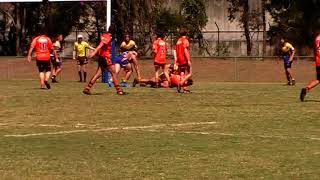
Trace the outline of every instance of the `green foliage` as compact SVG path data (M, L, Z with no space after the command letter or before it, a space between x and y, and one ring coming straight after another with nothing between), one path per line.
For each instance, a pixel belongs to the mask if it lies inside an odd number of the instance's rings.
M206 9L205 0L183 0L180 6L182 16L183 16L185 21L184 24L188 29L189 31L189 36L194 37L202 36L201 30L205 27L207 22L208 22L208 18L206 13Z
M156 31L159 31L164 33L173 32L177 32L177 31L183 24L185 20L183 16L177 12L173 11L172 10L163 8L159 14L156 18L155 23L155 27Z
M230 53L229 47L230 46L225 43L227 42L220 42L220 43L216 45L215 50L215 51L214 55L219 56L229 56L231 52Z
M274 21L268 33L272 43L277 43L280 38L284 38L289 39L293 43L299 46L312 46L313 38L315 34L320 28L320 0L305 1L301 0L271 0L268 5L268 9Z

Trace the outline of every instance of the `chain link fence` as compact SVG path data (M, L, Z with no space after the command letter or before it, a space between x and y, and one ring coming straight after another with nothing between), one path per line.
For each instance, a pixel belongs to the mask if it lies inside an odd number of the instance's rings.
M247 56L247 42L243 31L207 31L202 33L203 38L194 38L190 39L190 44L191 56L196 57L238 57ZM266 41L265 48L265 53L263 53L263 31L255 31L250 34L252 48L251 51L251 56L255 57L270 56L274 56L277 54L276 51L279 47L276 45L270 44L270 42ZM132 38L136 43L142 55L146 57L150 57L151 53L152 41L152 33L148 32L143 33L139 32L132 33ZM84 35L84 39L89 42L92 46L95 46L97 38L92 36L93 32L73 32L65 38L64 49L63 55L66 57L72 57L73 44L76 40L77 35L80 34ZM168 56L172 56L172 49L177 39L177 38L173 33L169 33L166 37L166 41L168 42L169 46ZM297 54L305 56L312 56L312 50L309 48L297 48ZM117 37L118 43L119 45L124 37Z

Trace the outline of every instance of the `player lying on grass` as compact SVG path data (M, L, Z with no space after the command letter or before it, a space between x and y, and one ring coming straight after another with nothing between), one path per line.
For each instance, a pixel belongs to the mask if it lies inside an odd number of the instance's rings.
M165 71L159 75L159 81L156 80L156 77L153 77L149 79L140 79L140 81L139 82L136 78L134 81L133 86L136 86L136 84L140 84L140 86L145 86L149 85L152 87L161 87L163 88L176 87L178 88L178 92L180 92L180 88L182 87L190 86L193 84L193 80L190 78L186 80L186 76L184 74L177 71L178 68L173 64L169 64L165 66ZM183 91L183 93L188 93L191 91ZM169 77L169 82L166 75L167 73Z

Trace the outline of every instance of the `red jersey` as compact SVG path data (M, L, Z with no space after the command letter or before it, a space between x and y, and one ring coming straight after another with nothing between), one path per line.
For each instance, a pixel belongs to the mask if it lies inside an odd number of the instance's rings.
M181 75L171 74L170 78L171 84L172 86L176 87L180 85L180 84L184 79L185 78L184 75ZM183 86L187 85L188 84L184 84Z
M315 39L314 45L315 47L315 60L316 66L320 66L320 35L318 35Z
M102 34L101 38L101 42L105 43L104 44L100 50L98 54L98 55L107 59L110 59L111 57L111 43L112 35L109 33L105 33L103 34Z
M168 46L166 42L160 38L158 38L155 42L154 40L153 47L153 51L156 55L155 54L154 62L160 64L165 64L166 62L166 57Z
M188 60L185 54L185 50L186 48L189 52L190 51L189 48L189 42L186 36L183 36L179 38L176 44L174 49L176 50L177 60L177 64L180 65L184 65L188 63Z
M42 61L50 61L50 53L53 49L52 41L47 36L41 35L42 36L38 36L32 40L31 47L33 47L35 48L36 58L37 60Z

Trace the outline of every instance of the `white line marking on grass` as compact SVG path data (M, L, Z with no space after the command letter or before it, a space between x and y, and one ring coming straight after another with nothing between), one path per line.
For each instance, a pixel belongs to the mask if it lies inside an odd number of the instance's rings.
M46 127L63 127L60 125L46 124L39 124L39 126Z
M183 131L176 131L170 130L165 132L178 133L192 134L209 135L218 135L223 136L240 137L250 138L254 137L257 138L274 139L302 139L313 140L320 141L320 138L310 137L299 137L285 136L281 136L263 135L259 135L241 134L224 133L206 132L201 132Z
M26 137L35 136L52 135L71 134L75 133L88 132L98 132L107 131L126 130L133 130L150 129L154 129L161 128L169 126L170 127L192 126L199 125L210 125L218 123L216 122L188 122L190 123L171 124L162 124L145 126L117 127L106 128L94 129L73 130L67 131L61 131L53 132L41 133L21 134L14 134L4 135L4 137Z
M188 131L184 131L164 130L160 130L161 128L170 127L196 126L199 125L210 125L218 123L216 122L190 122L190 123L168 124L161 124L145 126L139 126L117 127L104 128L96 129L88 129L76 130L62 131L52 132L42 133L20 134L14 134L4 135L4 137L27 137L34 136L55 135L72 134L76 133L91 132L103 132L112 131L137 130L141 130L151 132L160 132L179 133L190 134L207 135L211 135L228 136L233 137L254 138L276 139L304 139L311 140L320 141L320 138L316 137L299 137L272 135L266 135L244 134L225 133L213 132L206 132Z

